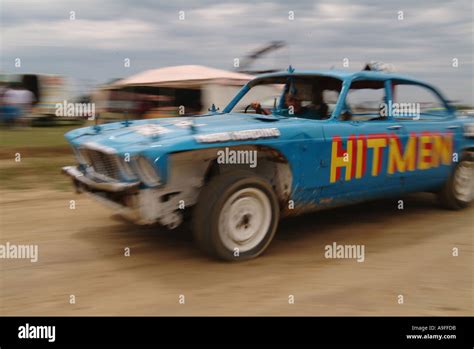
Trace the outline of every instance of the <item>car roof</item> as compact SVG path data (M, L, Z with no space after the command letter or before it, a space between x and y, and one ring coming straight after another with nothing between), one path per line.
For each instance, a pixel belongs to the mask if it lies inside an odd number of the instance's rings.
M259 75L254 79L258 80L268 78L276 77L299 76L318 76L331 77L342 80L350 80L359 78L364 79L383 81L388 80L400 80L406 83L420 84L429 86L427 83L401 74L390 73L377 71L352 71L329 69L331 70L295 70L290 73L289 71L283 71L270 73Z

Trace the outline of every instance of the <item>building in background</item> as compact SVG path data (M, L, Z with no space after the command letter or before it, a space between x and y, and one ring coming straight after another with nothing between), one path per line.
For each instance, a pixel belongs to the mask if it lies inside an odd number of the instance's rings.
M117 80L109 84L102 86L94 93L93 98L103 122L126 118L135 119L186 116L206 113L212 104L222 109L243 85L253 78L252 75L234 72L196 65L166 67L145 71L121 80ZM262 91L261 99L265 99L274 94L275 90L267 93Z

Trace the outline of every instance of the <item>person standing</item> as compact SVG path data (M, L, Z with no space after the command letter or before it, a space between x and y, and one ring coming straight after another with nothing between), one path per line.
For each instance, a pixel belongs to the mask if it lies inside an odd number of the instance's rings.
M20 120L26 117L31 111L31 107L34 100L34 96L32 92L26 89L19 83L14 83L5 93L3 99L5 106L5 121L7 125L12 126L16 124Z

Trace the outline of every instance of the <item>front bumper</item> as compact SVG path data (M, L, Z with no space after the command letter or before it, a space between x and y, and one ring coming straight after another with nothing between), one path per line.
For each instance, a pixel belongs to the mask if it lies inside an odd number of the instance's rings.
M76 190L90 195L95 199L111 208L120 215L137 224L152 224L158 222L170 228L174 228L180 224L182 220L181 214L176 213L177 203L172 201L164 202L159 198L167 193L161 193L159 189L153 188L140 188L141 182L122 182L104 179L93 172L84 173L78 168L74 166L62 167L62 172L72 179Z
M138 224L148 224L153 222L142 217L138 200L139 196L139 188L140 182L130 182L132 183L103 181L95 177L93 173L87 175L74 166L67 166L62 168L62 173L68 176L72 179L76 192L89 194L96 200L114 210L115 212L129 220Z
M77 167L73 166L67 166L62 168L62 172L72 178L73 181L76 187L79 191L96 191L115 192L113 193L121 192L125 192L137 190L141 182L109 182L101 181L97 179L93 179L86 176Z

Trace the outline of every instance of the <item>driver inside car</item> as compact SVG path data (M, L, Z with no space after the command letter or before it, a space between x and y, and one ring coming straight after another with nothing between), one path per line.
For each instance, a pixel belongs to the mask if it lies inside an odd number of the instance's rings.
M327 105L323 102L318 105L314 104L310 106L303 106L300 98L297 93L293 92L287 92L285 95L285 105L287 109L281 112L281 115L290 117L293 116L304 118L313 119L324 119L327 115ZM255 110L257 114L270 115L271 111L268 109L262 108L260 103L257 101L251 102L251 107Z

